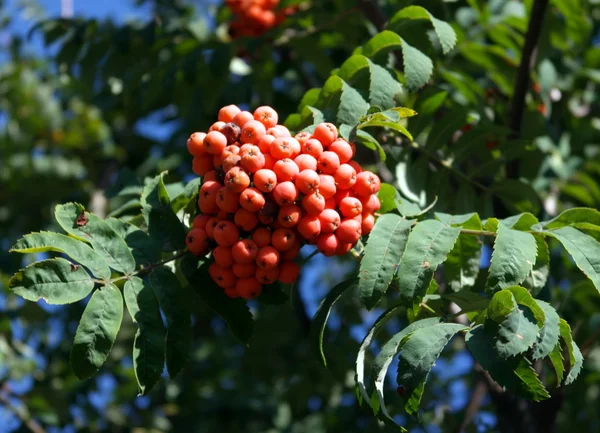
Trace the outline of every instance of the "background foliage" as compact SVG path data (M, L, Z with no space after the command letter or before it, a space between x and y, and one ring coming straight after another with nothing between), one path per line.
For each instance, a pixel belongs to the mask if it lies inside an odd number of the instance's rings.
M79 381L67 362L85 301L63 306L24 302L8 290L8 278L23 266L46 256L9 254L7 250L26 232L60 229L53 217L55 204L76 201L100 216L135 220L141 209L140 195L156 174L167 169L166 186L170 198L186 197L185 183L192 178L184 141L192 130L207 130L220 106L233 103L248 107L269 104L288 116L287 125L298 130L322 115L352 126L364 95L383 109L401 105L419 112L403 124L416 140L407 141L403 130L368 129L382 145L382 154L364 133L361 138L375 149L360 147L359 160L379 171L383 180L398 187L402 214L415 215L435 201L437 215L477 212L482 219L528 212L545 221L574 206L598 207L600 198L598 90L600 81L599 8L595 2L553 0L546 11L532 69L533 83L525 89L521 134L515 136L513 98L532 2L417 2L435 17L450 24L457 37L453 50L452 31L436 21L394 15L409 2L327 1L310 3L276 29L257 39L229 40L223 27L229 15L219 2L137 1L134 20L106 18L104 9L92 14L76 2L77 19L57 19L33 2L2 4L2 40L6 48L0 72L0 272L2 291L0 295L0 431L209 431L297 432L378 431L392 428L377 423L368 410L359 409L354 388L355 356L370 324L396 300L384 297L375 310L365 311L357 292L345 293L335 305L325 331L328 370L321 366L308 338L310 318L329 289L358 269L353 260L311 259L290 304L250 306L255 316L254 335L248 347L238 343L221 320L192 292L186 292L193 315L193 358L174 380L160 379L151 394L139 398L130 351L137 327L127 316L104 368L91 380ZM537 297L554 305L573 330L574 338L586 358L578 381L553 391L550 401L528 404L498 391L475 364L462 339L453 339L433 368L423 398L420 418L395 416L412 431L597 431L600 354L596 344L600 327L598 292L557 243L549 243L549 278ZM446 265L446 276L460 274L462 285L481 286L488 274L490 245L485 237L482 258L470 263L471 274ZM395 316L378 333L373 344L379 349L407 322ZM389 411L397 414L401 405L393 376L384 387ZM406 316L411 321L425 313L418 307ZM398 91L377 93L373 82ZM404 83L402 92L389 72ZM542 376L546 383L552 380L545 367ZM86 377L86 365L74 372ZM390 69L377 68L383 61Z

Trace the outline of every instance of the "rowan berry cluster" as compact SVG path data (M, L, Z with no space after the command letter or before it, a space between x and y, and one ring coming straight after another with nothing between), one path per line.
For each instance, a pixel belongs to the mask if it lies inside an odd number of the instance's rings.
M192 169L202 180L198 201L199 212L187 237L188 250L197 255L205 255L210 249L214 261L209 270L211 277L231 297L253 298L261 294L262 286L278 281L290 284L296 281L300 268L294 261L304 243L313 244L326 256L343 255L350 251L362 235L369 234L374 224L374 213L381 207L377 194L380 188L380 179L353 160L355 145L339 137L336 127L328 122L317 125L313 133L301 132L293 137L286 127L278 124L278 113L269 106L258 107L253 114L230 104L219 111L217 122L212 125L207 133L196 132L187 140L187 148L193 156Z
M235 15L235 19L230 23L229 32L232 38L244 36L258 37L270 29L284 21L286 17L296 12L297 8L293 7L287 7L279 10L275 10L279 3L279 0L226 0L226 4Z

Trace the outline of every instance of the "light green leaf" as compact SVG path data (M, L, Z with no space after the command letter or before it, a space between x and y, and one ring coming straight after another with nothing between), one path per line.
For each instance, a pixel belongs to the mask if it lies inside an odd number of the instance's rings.
M562 352L562 345L559 341L555 346L548 356L551 362L555 372L557 380L556 385L559 386L563 380L565 368L564 366Z
M315 349L316 353L319 353L324 365L326 366L327 362L323 348L323 339L327 321L333 304L338 300L345 291L355 286L357 282L357 278L351 278L340 283L333 287L320 304L311 322L310 333L310 340Z
M499 221L499 223L507 227L515 230L526 231L530 230L533 225L538 224L538 220L535 216L530 213L526 212Z
M161 244L163 251L172 251L185 248L185 239L186 235L184 227L174 212L171 206L171 202L163 181L164 174L163 172L145 185L141 198L142 208L142 213L147 226L149 235Z
M414 322L395 335L384 345L374 361L372 369L371 377L375 379L375 390L381 411L392 423L396 424L395 420L391 416L388 411L384 401L384 384L388 369L393 359L407 336L419 329L425 328L436 325L442 321L440 317L424 319Z
M572 208L565 211L550 221L542 223L545 228L550 229L555 229L571 225L577 223L586 223L596 225L600 225L600 211L589 208Z
M410 415L417 412L427 378L435 362L446 345L455 334L469 328L463 325L448 323L441 323L416 330L408 336L408 340L403 344L399 359L397 383L405 388L405 395L409 397L404 407Z
M550 272L550 255L547 243L544 236L534 235L536 241L537 253L536 261L531 272L523 282L523 286L530 290L531 294L535 296L542 290L546 283Z
M85 309L76 332L70 358L73 370L77 377L81 379L88 378L97 372L106 360L116 339L123 317L123 298L119 289L111 283L95 291Z
M564 382L565 385L569 385L576 379L580 372L583 364L583 357L579 348L573 339L571 329L568 323L564 319L560 319L559 328L560 326L560 334L566 345L569 358L569 363L570 367Z
M452 249L460 233L460 228L450 227L436 220L426 220L415 225L409 236L405 251L399 266L398 277L400 295L402 299L412 304L415 300L423 297L432 278L434 272L440 264L444 262L447 255Z
M94 249L108 264L111 268L123 273L128 274L132 273L135 269L135 261L123 238L118 235L106 222L95 215L84 211L84 207L76 203L69 203L62 205L57 205L55 211L55 217L60 226L70 235L91 244Z
M492 293L508 287L521 284L527 277L532 270L536 259L537 250L535 237L532 234L511 229L509 229L501 224L498 229L491 261L487 283L487 287Z
M9 280L9 287L16 294L27 300L35 302L42 299L49 304L66 304L73 303L85 298L93 289L94 283L89 275L84 269L61 258L57 258L34 263L19 271Z
M388 128L397 132L399 132L405 136L411 141L413 141L413 138L409 131L403 126L396 122L377 120L378 119L373 119L360 124L357 127L359 130L370 127L377 127Z
M106 279L110 279L111 273L109 266L101 256L86 243L65 235L51 232L29 233L22 238L11 248L10 252L27 253L35 253L52 251L65 254L75 261L88 268L93 275L99 278Z
M406 84L409 90L416 91L427 83L433 72L433 64L430 58L419 50L411 46L404 40L402 40L402 48L404 69L406 81Z
M386 183L381 183L380 189L377 195L380 201L381 205L379 212L381 214L385 214L396 210L395 200L398 194L397 190L391 185Z
M543 327L546 320L544 310L536 301L529 292L524 287L518 286L513 286L506 289L512 293L514 297L517 304L526 306L531 312L535 318L539 328Z
M164 325L160 313L158 302L152 288L141 279L136 276L125 283L123 292L128 312L138 327L134 338L133 349L133 356L134 370L141 394L145 395L150 391L160 378L164 369L165 355L165 339L166 335Z
M544 312L545 316L545 320L542 328L533 348L532 356L534 360L541 359L549 356L559 342L559 333L560 335L559 322L560 319L554 307L547 303L536 299L535 301Z
M544 232L552 236L558 240L572 257L577 266L593 283L596 288L600 291L600 243L590 236L583 233L577 229L570 227L564 227Z
M406 245L412 221L406 220L395 214L387 214L379 217L368 239L360 265L359 278L359 288L361 298L368 309L372 309L386 292L402 256Z
M171 378L174 378L189 360L192 341L192 335L190 315L186 307L188 302L182 295L182 289L178 279L170 269L164 266L153 269L149 276L149 282L165 316L167 328L166 337L166 360L167 370Z

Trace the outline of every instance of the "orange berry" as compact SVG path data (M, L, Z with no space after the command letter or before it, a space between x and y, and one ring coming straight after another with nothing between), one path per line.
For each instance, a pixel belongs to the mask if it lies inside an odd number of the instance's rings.
M279 276L279 267L268 269L264 269L260 268L256 269L255 276L258 281L262 284L269 285L267 284L272 284L276 282Z
M291 133L290 133L289 129L282 125L276 125L273 127L269 128L266 132L271 135L275 136L276 138L280 138L291 137Z
M217 181L218 178L216 170L212 170L208 172L207 172L202 179L204 181L202 182L211 181Z
M208 238L213 239L214 239L214 229L218 224L220 221L217 217L213 217L208 220L208 221L205 228Z
M334 197L331 197L325 200L325 209L331 209L336 210L337 208L337 203Z
M281 261L286 260L293 260L299 255L301 247L301 244L299 240L294 243L294 244L290 250L283 252L280 253L280 259Z
M279 251L275 247L271 246L267 246L260 248L257 254L256 261L257 266L262 269L271 269L275 268L279 264L280 256Z
M275 188L277 184L277 177L275 173L271 170L267 169L261 169L256 172L253 177L254 186L261 192L268 193L272 192Z
M241 297L245 299L253 299L259 296L262 291L262 286L260 282L254 277L238 279L236 285L236 291L239 295Z
M351 165L347 164L341 164L339 168L336 171L334 177L338 189L348 189L352 187L356 182L356 177L357 175L355 169Z
M352 190L346 189L337 189L336 194L335 193L334 198L336 202L336 207L339 207L340 204L343 199L349 197L355 197L356 193Z
M309 155L314 157L316 160L320 157L323 152L323 145L316 139L312 138L302 143L302 152Z
M252 240L246 239L237 241L231 248L232 251L233 259L236 263L249 264L254 262L257 256L258 248L256 244Z
M253 263L244 264L240 263L233 263L232 269L235 275L239 278L248 278L254 276L256 272L256 265Z
M279 281L284 284L291 284L295 283L299 276L300 271L300 267L296 263L292 261L282 261L279 267Z
M226 295L230 298L235 299L240 297L235 288L235 286L233 287L225 288L224 291Z
M335 210L331 209L325 209L320 213L318 217L321 224L321 233L332 233L337 230L341 222L340 216Z
M295 179L299 172L299 167L292 159L286 158L287 159L282 159L276 162L273 167L273 170L277 177L278 182L291 181Z
M315 171L307 169L300 172L295 180L295 184L300 191L305 194L311 194L319 189L320 181L319 175Z
M232 122L230 122L223 125L219 130L222 134L226 137L228 145L232 145L238 141L240 137L241 131L240 127Z
M236 193L240 193L250 185L250 178L247 172L243 169L239 167L234 167L226 172L224 182L226 187L231 191Z
M305 132L300 132L295 135L294 138L302 145L311 138L311 133L304 131ZM304 153L304 148L303 151Z
M213 234L214 238L218 245L227 246L229 247L234 245L239 238L239 230L233 222L229 221L220 221L213 230Z
M363 207L361 201L354 197L349 196L342 199L339 206L340 211L343 216L349 218L353 218L361 215L363 211Z
M320 182L319 191L323 196L326 199L333 197L336 193L336 186L334 177L330 175L326 174L320 174L319 176Z
M232 122L236 124L238 127L243 128L247 122L253 120L253 114L247 111L240 111L240 112L236 114L232 120Z
M337 139L338 135L337 129L334 124L328 123L320 123L315 129L313 133L313 137L321 142L324 148L326 148Z
M340 165L340 161L339 157L336 153L329 151L324 151L321 155L318 160L318 168L322 173L329 174L334 174L338 169Z
M209 131L209 132L214 131L219 131L220 133L220 129L227 123L221 121L217 121L210 126Z
M227 145L227 138L221 132L217 131L211 131L205 136L203 143L205 148L207 152L213 155L220 154L224 150Z
M245 144L248 143L253 144L257 144L262 138L266 133L266 129L264 125L260 122L256 120L250 120L244 124L241 130L241 136L240 141Z
M290 137L284 137L280 138L276 138L270 145L270 154L276 159L280 159L291 158L294 153L296 140Z
M369 171L364 171L356 175L357 177L356 182L353 188L359 195L367 195L376 194L380 189L380 185L381 185L379 177Z
M265 206L257 213L259 218L260 222L265 225L269 225L273 223L279 211L279 208L276 203L272 200L269 199L265 201Z
M319 219L317 216L313 216L307 215L301 219L298 225L297 229L300 235L306 239L312 241L316 239L320 234L321 232L321 224Z
M346 140L342 139L337 139L329 146L328 150L333 152L337 154L341 164L345 163L351 160L353 155L352 148Z
M245 152L241 153L241 166L249 172L254 173L265 166L265 157L257 146L252 146L246 149Z
M232 266L234 262L232 251L232 247L221 246L217 246L213 251L212 255L215 262L216 263L223 268L228 268Z
M194 156L199 156L205 153L205 149L203 143L206 133L201 132L198 132L191 134L187 141L187 148L189 153Z
M199 228L206 229L207 222L211 219L211 216L203 214L199 214L197 215L196 215L192 222L192 227L195 228Z
M217 263L212 263L209 268L209 273L215 282L222 288L230 288L235 286L237 279L234 274L232 270L228 268L221 268Z
M280 208L277 220L282 227L287 228L291 228L295 226L299 223L302 216L302 212L299 206L293 205L285 205Z
M254 213L247 210L243 208L239 208L236 212L234 216L234 221L237 226L244 231L249 232L255 228L259 224L258 216Z
M221 188L221 184L216 181L206 181L200 189L198 200L198 205L202 213L209 214L218 213L219 209L217 203L218 193Z
M317 244L317 248L321 253L327 257L331 257L334 256L340 242L339 241L335 234L331 233L323 233L318 237Z
M256 109L253 114L254 115L254 119L260 122L267 128L271 128L278 124L278 114L274 109L269 106L261 106ZM274 15L272 17L274 22Z
M363 217L361 227L362 235L367 235L371 232L373 227L375 223L375 219L373 215L369 214L363 214Z
M259 227L253 231L252 235L252 239L259 248L271 245L271 230L266 227Z
M321 195L319 191L306 195L302 200L302 207L308 215L317 216L325 209L325 198Z
M368 196L358 196L363 206L363 213L367 213L372 214L376 212L381 208L381 203L376 194L372 194Z
M203 154L199 156L195 156L192 161L192 170L196 175L200 176L204 176L209 171L213 170L213 159L212 155Z
M279 251L287 251L291 249L296 241L297 238L295 232L289 229L283 228L279 228L273 232L271 241L273 246Z
M273 191L272 195L277 204L281 206L288 204L293 204L298 200L299 196L299 192L296 186L291 181L285 181L287 182L278 183Z
M257 212L262 209L265 204L265 199L263 195L259 190L255 188L249 187L244 190L240 195L240 205L248 211L253 212Z
M355 244L360 238L362 233L361 230L361 223L354 219L344 219L340 224L336 231L336 235L342 243L350 243Z
M223 160L221 166L222 170L226 173L232 169L232 168L237 167L240 165L241 160L241 156L237 154L231 154L224 159Z
M342 256L348 253L352 249L354 245L351 243L347 243L339 242L335 252L335 255L340 256Z
M201 255L208 250L206 242L207 240L207 235L205 229L201 228L192 228L188 233L186 239L186 243L188 250L197 256Z
M228 213L234 213L240 208L239 201L239 196L241 195L230 190L226 187L221 187L217 193L216 203L218 208Z
M257 145L263 154L271 153L270 152L270 146L272 142L277 138L272 135L268 134L265 134L257 144Z
M356 174L363 172L363 170L359 163L355 161L349 161L348 164L349 165L355 170Z
M266 154L263 154L265 159L265 163L263 168L267 169L272 170L276 161L269 153L264 153Z
M239 113L242 111L236 106L234 105L229 105L220 109L218 115L218 119L219 121L228 122L233 122L234 117Z
M299 171L308 170L312 170L316 172L317 170L317 160L313 156L306 154L299 154L294 160L294 161L298 167Z

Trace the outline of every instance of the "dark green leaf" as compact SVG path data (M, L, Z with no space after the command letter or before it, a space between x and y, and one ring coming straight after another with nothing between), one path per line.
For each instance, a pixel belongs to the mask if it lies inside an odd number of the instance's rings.
M61 258L57 258L34 263L19 271L9 280L9 287L14 293L30 301L37 301L42 299L49 304L66 304L73 303L85 298L93 289L94 283L87 272L82 268Z
M560 335L559 322L560 319L555 309L549 304L543 301L534 300L545 313L545 320L537 340L534 346L532 356L534 360L544 358L550 355L559 342L559 333Z
M514 179L507 179L494 183L490 191L499 197L508 209L515 213L528 212L535 215L539 213L540 209L540 200L538 195L530 185Z
M106 360L116 339L123 317L123 298L119 289L111 283L95 291L85 309L76 332L70 358L73 370L77 377L81 379L88 378L97 372Z
M576 379L580 372L583 364L583 357L579 348L573 339L571 329L568 323L564 319L560 319L559 328L560 326L560 334L566 345L569 358L569 363L570 367L564 382L565 385L569 385Z
M402 48L404 69L406 80L406 84L409 90L416 91L427 83L433 72L433 64L430 58L419 50L411 46L404 40L402 40Z
M135 270L135 261L123 238L118 235L107 223L95 215L84 211L83 206L75 203L69 203L56 206L55 217L60 226L68 233L78 239L82 240L91 244L98 254L102 256L109 266L119 272L130 274Z
M531 272L523 282L523 286L529 289L533 296L536 296L543 288L547 282L550 270L550 255L547 243L544 236L534 235L537 247L537 254L536 261Z
M160 378L164 369L165 355L165 339L166 335L164 325L160 313L158 302L152 288L141 279L136 276L125 283L123 292L128 312L138 327L134 338L133 349L133 356L134 370L141 394L145 395L150 391Z
M41 232L26 235L22 238L11 248L10 252L27 253L33 253L53 251L65 254L78 263L89 269L94 276L105 279L109 279L111 275L110 268L104 259L86 243L65 235L51 232Z
M113 218L107 218L106 223L124 239L135 260L137 266L147 266L160 260L161 254L160 245L145 232L136 226L132 224Z

